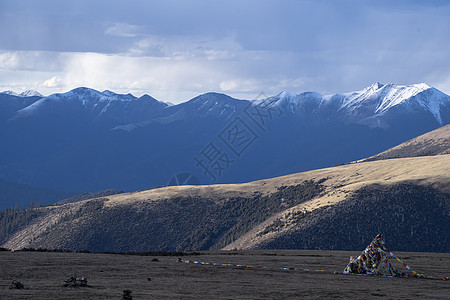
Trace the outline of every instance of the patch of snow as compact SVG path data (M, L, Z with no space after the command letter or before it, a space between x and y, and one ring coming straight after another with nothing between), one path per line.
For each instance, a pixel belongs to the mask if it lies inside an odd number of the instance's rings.
M376 113L380 113L385 111L394 106L398 105L403 102L409 99L426 90L431 88L429 85L422 83L420 84L408 85L404 86L400 85L386 85L387 88L383 96L381 103L377 108Z
M442 121L441 112L441 107L446 105L450 105L450 96L449 96L434 88L429 88L423 93L417 95L414 99L421 106L428 110L435 118L441 125L444 125Z
M107 111L111 103L111 102L110 100L104 108L103 106L103 108L99 114L99 116L100 116Z
M424 91L431 88L428 84L399 85L389 84L384 85L377 82L360 91L356 91L348 93L338 94L326 96L325 99L329 100L340 96L343 98L340 110L354 111L361 107L365 107L369 109L373 109L373 114L380 114L402 103Z
M43 98L26 107L18 111L17 112L18 115L26 115L35 113L44 102L45 102L46 98Z
M287 98L291 98L291 94L289 92L285 91L282 92L277 95L280 100Z

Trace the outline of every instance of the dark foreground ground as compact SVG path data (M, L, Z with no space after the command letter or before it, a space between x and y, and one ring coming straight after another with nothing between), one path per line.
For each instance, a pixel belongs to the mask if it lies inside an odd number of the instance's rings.
M233 252L206 252L196 256L184 256L182 259L221 263L228 263L265 266L273 269L262 269L177 263L177 257L169 256L156 257L159 261L152 261L156 256L136 256L105 254L12 252L0 252L0 299L121 299L123 289L131 289L133 299L340 299L344 298L361 299L381 298L388 299L450 299L450 281L407 278L391 278L371 276L342 275L325 272L308 272L280 270L280 267L290 267L320 269L331 271L342 271L346 264L350 255L357 255L357 252L319 251L237 251ZM424 253L395 253L419 272L437 277L450 276L450 254ZM73 275L88 278L89 288L61 287L62 281ZM12 280L19 280L30 289L21 290L9 289Z

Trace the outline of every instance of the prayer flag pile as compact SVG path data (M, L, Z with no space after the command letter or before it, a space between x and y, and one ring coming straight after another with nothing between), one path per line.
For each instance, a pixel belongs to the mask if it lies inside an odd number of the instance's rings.
M408 277L427 278L427 276L418 273L385 247L382 235L378 234L375 238L363 252L357 257L350 257L350 261L343 272L345 274L358 274L381 275L385 275L399 277ZM388 255L394 258L406 268L406 269L411 271L411 273L402 273L392 266L388 259Z

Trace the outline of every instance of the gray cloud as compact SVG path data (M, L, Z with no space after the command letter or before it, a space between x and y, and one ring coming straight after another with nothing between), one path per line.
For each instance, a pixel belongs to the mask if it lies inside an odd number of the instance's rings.
M137 30L138 32L139 27L135 25L131 25L126 23L117 23L105 29L105 34L107 35L123 37L135 37L138 35Z
M276 93L283 89L295 92L310 90L326 93L349 91L363 88L375 81L402 83L426 82L450 94L450 61L448 51L450 44L450 3L446 1L312 1L255 1L208 1L204 0L166 1L112 1L2 0L0 6L0 75L3 86L38 86L49 92L73 88L78 84L97 88L155 94L166 100L178 102L186 97L211 90L224 91L235 96L250 98L260 92ZM23 76L10 76L14 70Z

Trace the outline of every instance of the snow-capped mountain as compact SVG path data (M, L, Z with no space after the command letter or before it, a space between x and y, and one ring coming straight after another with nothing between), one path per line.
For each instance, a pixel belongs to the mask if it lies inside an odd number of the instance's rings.
M69 92L42 97L20 97L0 92L0 140L5 141L0 148L0 178L10 181L58 190L87 192L110 188L131 191L158 185L165 185L176 173L185 172L193 174L203 183L222 183L243 182L329 166L368 157L429 131L450 123L450 97L427 84L401 85L376 83L360 91L327 95L311 92L296 94L286 92L258 101L239 100L220 93L206 93L181 104L169 105L146 95L138 98L130 94L117 94L108 90L102 92L86 88L78 88Z
M445 125L441 115L450 105L450 97L442 92L423 83L410 85L381 84L377 82L372 85L360 91L345 93L328 95L324 95L309 92L295 95L284 92L272 98L277 104L288 109L293 113L305 112L305 107L309 107L306 113L317 118L328 119L332 117L341 119L346 122L362 124L372 127L387 127L386 120L393 111L405 113L423 111L432 115L440 125Z
M101 92L88 88L80 87L66 93L59 93L44 97L30 105L20 110L15 114L14 118L21 118L34 115L47 114L70 115L72 118L74 113L88 116L93 120L112 119L119 122L128 122L141 121L150 117L160 110L168 106L168 105L153 98L147 95L138 98L130 94L117 94L107 90Z
M27 90L19 94L13 91L9 90L0 93L1 94L9 95L19 97L44 97L42 94L37 91L33 90Z
M314 92L306 92L299 94L284 92L267 99L250 101L238 100L226 95L218 93L208 93L200 95L186 102L176 105L171 105L157 100L147 95L138 98L130 94L117 94L108 90L102 92L87 88L78 88L66 93L54 94L40 99L16 112L15 118L30 116L38 112L45 113L52 110L56 107L61 106L60 114L64 110L71 112L81 110L95 118L110 117L118 121L131 123L151 120L156 117L161 118L169 118L177 115L171 120L177 120L181 118L230 117L251 104L257 106L264 102L277 107L281 110L304 120L314 120L314 122L329 122L338 120L347 123L353 123L375 127L384 127L389 126L386 122L393 111L397 113L411 113L420 111L431 115L441 126L445 123L442 117L442 112L446 110L450 104L450 96L424 83L409 85L382 84L377 82L363 90L329 95L324 95ZM28 97L39 95L33 91L28 91L18 95L12 91L7 91L2 94L20 97Z

